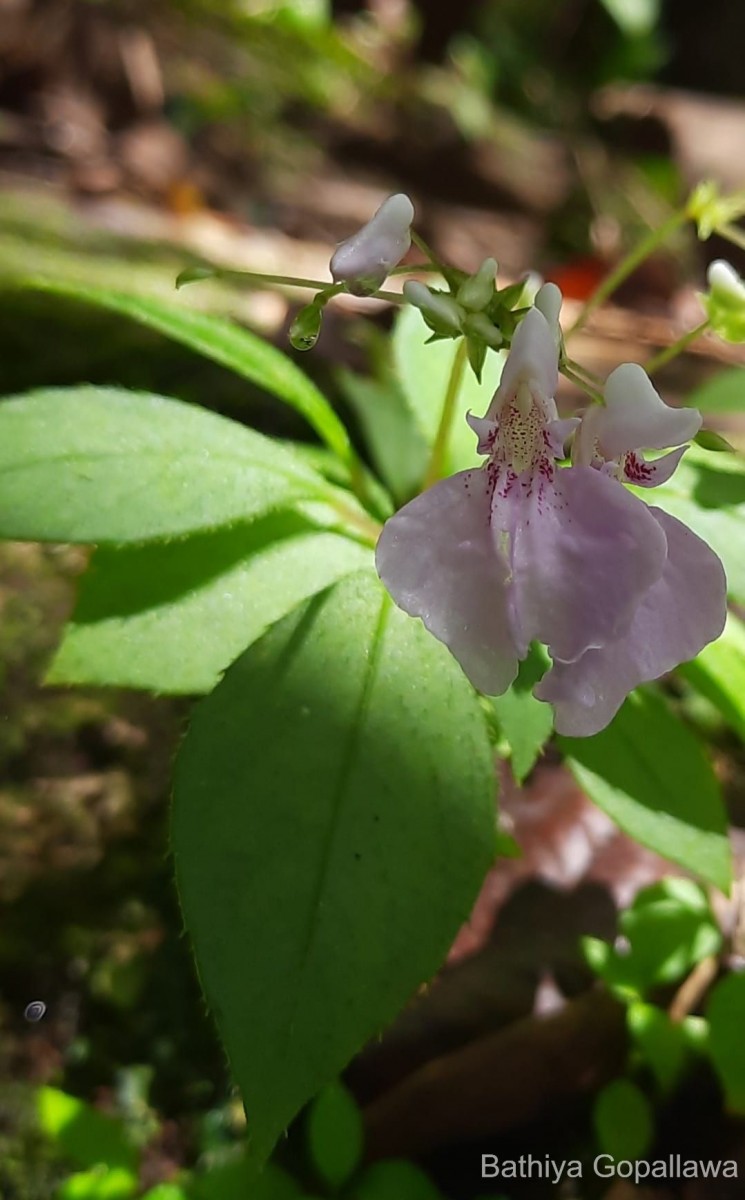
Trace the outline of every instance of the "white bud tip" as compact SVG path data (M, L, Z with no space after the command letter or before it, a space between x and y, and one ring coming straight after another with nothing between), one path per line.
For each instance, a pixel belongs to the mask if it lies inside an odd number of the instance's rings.
M549 282L542 285L535 296L534 305L544 316L550 325L556 328L559 324L559 318L563 297L560 289L556 284Z
M745 302L745 284L739 275L727 261L719 259L712 262L707 270L707 281L711 290L720 292L730 298Z
M384 222L386 226L403 231L408 230L413 221L415 213L413 203L406 194L398 193L387 198L376 212L372 220Z

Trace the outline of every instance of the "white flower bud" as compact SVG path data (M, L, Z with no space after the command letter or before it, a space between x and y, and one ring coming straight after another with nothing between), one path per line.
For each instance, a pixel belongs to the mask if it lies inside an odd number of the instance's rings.
M414 207L406 194L396 194L387 198L367 224L337 247L330 261L330 270L335 283L345 282L351 294L369 295L378 290L391 270L401 261L411 245L410 227L414 216Z
M707 280L712 295L717 302L727 307L742 307L745 303L745 283L731 265L724 260L719 259L712 262L707 270Z
M562 294L558 286L548 281L540 287L534 299L534 306L545 316L553 335L558 348L561 343L561 330L559 320L559 316L563 299Z
M708 295L702 297L702 301L713 330L724 340L735 343L745 342L745 283L731 265L723 260L716 260L708 267L707 278L710 288Z
M411 280L404 283L403 294L408 302L420 310L430 326L435 330L449 333L460 332L463 313L451 296L433 293L427 286L420 282Z

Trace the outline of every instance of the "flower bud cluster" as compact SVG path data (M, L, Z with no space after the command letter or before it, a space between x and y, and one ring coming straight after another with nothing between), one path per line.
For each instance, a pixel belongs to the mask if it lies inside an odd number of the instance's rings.
M496 288L497 263L493 258L487 258L473 275L451 272L448 280L450 291L434 289L418 281L407 281L403 290L404 298L420 311L425 322L432 332L432 340L465 336L469 360L476 376L480 379L487 348L498 349L505 346L515 329L517 318L514 309L521 299L524 285L520 283L500 290Z

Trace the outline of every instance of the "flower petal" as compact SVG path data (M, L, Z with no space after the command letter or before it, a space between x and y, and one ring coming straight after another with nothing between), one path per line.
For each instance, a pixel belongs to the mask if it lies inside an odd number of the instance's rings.
M642 595L660 577L666 557L666 537L646 505L617 482L590 467L555 468L553 484L548 482L530 496L496 490L493 504L492 527L510 534L513 578L514 627L519 649L524 651L532 639L547 643L552 656L571 663L587 650L613 641L626 631Z
M499 386L484 417L492 421L498 418L504 401L514 396L520 383L527 384L531 394L542 402L547 420L556 419L554 399L558 383L558 352L552 331L544 315L537 308L531 308L521 322L515 334L502 374Z
M632 451L626 454L623 460L623 475L628 482L642 487L653 487L661 485L671 477L688 447L682 446L654 460L648 462L640 453Z
M650 513L666 533L668 552L662 576L642 598L628 631L615 642L600 649L590 649L578 660L570 663L556 662L534 691L537 698L555 705L557 731L568 736L590 736L605 727L617 712L627 694L640 683L652 680L697 655L703 647L721 634L726 618L726 578L717 555L686 526L660 509L650 508Z
M662 449L680 445L691 440L701 428L702 419L699 411L689 408L675 409L666 405L655 389L643 368L637 364L627 363L615 368L606 381L604 407L594 410L593 431L606 458L615 459L626 452L643 448Z
M489 694L501 694L512 683L517 671L517 655L508 620L507 585L509 570L505 559L497 554L489 523L491 486L485 469L457 473L418 496L386 522L376 549L376 565L380 578L398 605L412 616L420 616L427 628L450 649L475 687Z

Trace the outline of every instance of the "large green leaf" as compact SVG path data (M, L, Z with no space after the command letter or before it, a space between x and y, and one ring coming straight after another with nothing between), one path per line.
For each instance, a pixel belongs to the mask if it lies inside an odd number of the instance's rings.
M420 984L435 972L477 893L495 849L493 768L486 726L475 694L444 647L391 603L372 572L353 575L278 623L234 664L213 693L197 709L177 762L172 841L178 884L207 999L217 1019L246 1106L252 1153L261 1160L301 1105L336 1074L364 1042L387 1024Z
M682 521L709 543L722 560L726 570L730 595L740 603L745 603L745 461L738 455L727 453L711 453L694 445L690 447L673 477L652 492L645 489L635 489L646 502L657 505Z
M257 516L301 498L318 498L329 494L330 486L285 446L201 408L163 397L108 388L81 387L40 391L0 402L0 536L11 539L76 542L139 542L213 528Z
M447 340L426 344L431 332L425 325L418 310L407 304L398 312L393 337L393 350L396 373L406 399L421 432L429 444L433 442L438 426L449 378L457 348L457 341ZM464 419L469 409L477 416L483 415L499 382L504 360L504 354L488 351L480 385L468 367L464 374L453 420L448 457L446 465L448 472L464 469L481 461L476 450L477 438Z
M698 740L671 712L660 694L647 689L632 694L609 726L594 737L583 739L559 738L571 769L588 796L634 839L726 891L731 884L731 864L725 811L718 782Z
M341 384L358 420L376 470L397 500L402 503L409 499L418 491L425 473L428 456L427 445L399 388L393 380L385 383L344 370L339 373Z
M167 302L157 298L39 277L11 280L12 286L60 295L109 310L156 330L257 384L286 402L302 415L328 445L342 458L349 457L350 447L346 430L326 399L307 376L283 353L256 335L226 319L197 312L183 304Z
M174 543L97 549L82 583L79 602L50 671L49 683L88 683L146 688L163 693L194 693L211 691L225 668L270 625L288 613L303 600L370 562L371 550L334 533L320 530L299 515L283 513L231 528L197 534Z
M679 668L680 672L704 695L713 703L733 729L745 740L745 626L739 618L730 612L724 631L719 639L705 648L695 659Z

